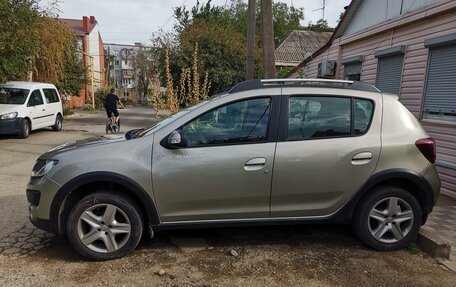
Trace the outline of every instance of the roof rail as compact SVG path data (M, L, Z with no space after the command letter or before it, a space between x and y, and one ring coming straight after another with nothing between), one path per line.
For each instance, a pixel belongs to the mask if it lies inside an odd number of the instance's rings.
M292 78L288 78L284 79L264 79L260 81L263 83L267 83L265 84L272 83L293 83L304 82L309 83L307 82L316 83L338 83L349 84L353 84L354 81L346 80L323 79L306 79L298 78L290 79Z
M229 92L230 93L272 87L280 87L284 86L291 87L301 86L314 87L339 88L351 89L358 90L376 92L381 92L376 87L370 84L357 81L344 80L324 79L299 79L301 78L292 79L286 78L288 79L276 79L250 80L242 82L233 87Z

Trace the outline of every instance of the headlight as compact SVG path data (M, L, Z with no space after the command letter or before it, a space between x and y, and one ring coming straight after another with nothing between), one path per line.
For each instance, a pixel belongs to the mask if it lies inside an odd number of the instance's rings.
M0 119L4 120L7 119L14 119L18 116L18 112L11 112L9 113L8 113L0 115Z
M32 172L32 178L38 178L43 176L49 172L58 162L57 160L37 160L37 161L34 166Z

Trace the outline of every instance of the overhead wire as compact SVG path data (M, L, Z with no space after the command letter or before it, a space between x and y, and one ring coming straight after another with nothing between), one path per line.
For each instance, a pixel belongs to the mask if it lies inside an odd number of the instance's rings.
M162 29L163 29L163 27L167 25L171 20L174 16L174 14L173 14L160 26L158 27ZM188 0L183 0L183 1L179 7L183 6L184 5L185 5Z
M372 55L386 40L386 39L391 36L388 33L373 49L369 52L370 53L364 56L366 57ZM403 15L407 14L412 8L414 5L416 1L417 0L414 0L405 13L403 13ZM401 23L404 18L401 18L397 24L392 28L390 29L393 30L400 26ZM403 5L403 2L402 3Z

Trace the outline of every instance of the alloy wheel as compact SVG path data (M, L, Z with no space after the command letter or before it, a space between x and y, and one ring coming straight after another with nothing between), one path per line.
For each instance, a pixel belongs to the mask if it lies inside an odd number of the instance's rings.
M407 236L412 228L414 220L414 214L410 205L403 199L396 197L388 197L377 202L369 212L368 225L369 231L376 240L383 243L395 243Z
M111 204L97 204L87 209L80 215L77 226L77 234L82 243L89 249L95 252L104 253L108 253L116 251L123 247L129 240L131 232L131 223L126 213L116 206Z

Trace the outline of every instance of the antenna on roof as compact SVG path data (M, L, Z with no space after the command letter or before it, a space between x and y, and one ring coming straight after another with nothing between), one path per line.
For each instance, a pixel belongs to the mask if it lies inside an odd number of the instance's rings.
M325 20L325 12L326 4L326 0L323 0L323 4L322 7L314 10L312 10L312 12L320 10L322 10L322 20Z

